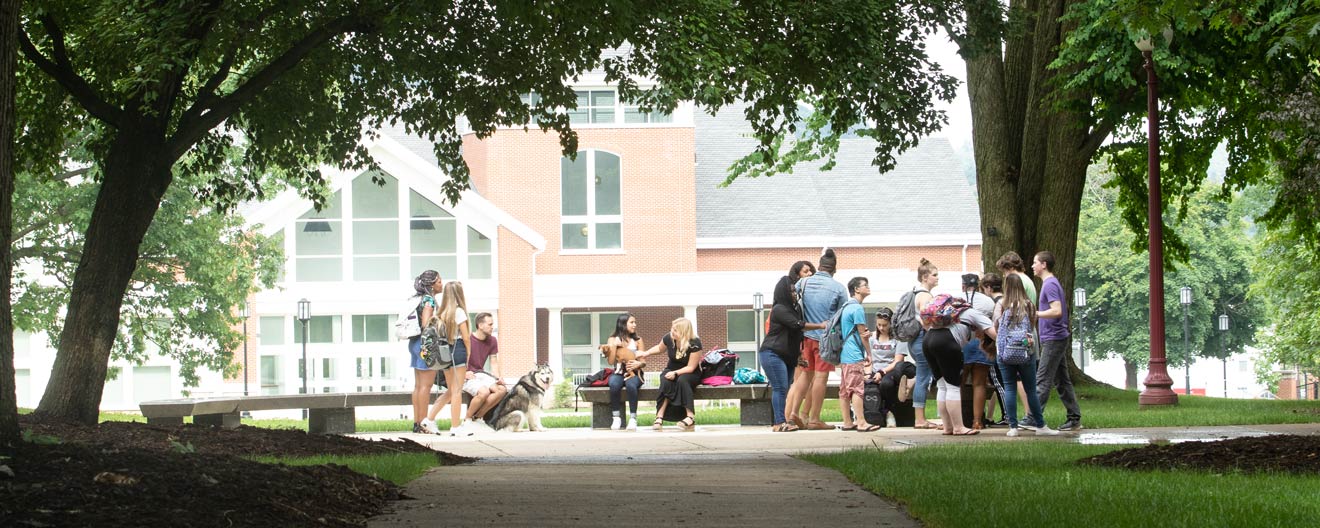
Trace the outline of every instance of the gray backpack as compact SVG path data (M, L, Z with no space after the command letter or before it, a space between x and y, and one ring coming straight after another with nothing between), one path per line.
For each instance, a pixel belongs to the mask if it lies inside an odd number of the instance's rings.
M910 342L915 340L922 330L915 305L915 298L918 293L928 293L928 290L914 288L900 297L892 322L894 336L897 341Z
M851 335L857 335L854 328L843 328L841 323L844 307L858 302L851 298L836 311L826 324L825 333L819 343L819 352L822 360L836 366L841 363L841 353L845 339ZM866 350L866 346L862 345L861 349Z

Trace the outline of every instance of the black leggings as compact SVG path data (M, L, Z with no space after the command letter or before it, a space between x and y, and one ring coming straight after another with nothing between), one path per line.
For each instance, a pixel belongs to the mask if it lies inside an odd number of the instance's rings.
M955 386L961 386L961 374L963 366L963 356L961 347L948 328L938 328L927 331L923 343L923 351L936 379L942 378L949 384Z

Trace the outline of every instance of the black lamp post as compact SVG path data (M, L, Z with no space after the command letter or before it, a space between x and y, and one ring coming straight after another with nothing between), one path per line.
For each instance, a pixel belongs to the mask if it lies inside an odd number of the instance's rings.
M1184 353L1187 362L1185 366L1185 394L1190 395L1190 366L1192 363L1192 357L1190 353L1189 328L1189 323L1188 310L1192 300L1192 291L1190 287L1184 286L1179 289L1179 301L1183 309L1183 321Z
M1224 346L1224 336L1229 328L1229 316L1223 314L1218 317L1219 340L1221 357L1223 368L1224 397L1228 399L1227 361L1227 357Z
M308 394L308 375L309 365L307 357L308 323L310 316L310 303L305 297L297 302L297 319L301 322L302 328L302 367L301 371L302 385L302 394Z
M759 371L759 356L761 343L762 321L762 313L764 309L763 296L762 292L756 292L753 296L753 309L756 315L755 321L756 349L753 353L757 370Z
M1148 374L1144 383L1146 387L1139 396L1138 402L1140 406L1170 405L1178 403L1178 397L1171 389L1173 382L1167 371L1167 359L1165 351L1165 335L1162 240L1162 202L1160 180L1159 136L1157 90L1158 83L1154 68L1152 55L1154 46L1150 38L1146 37L1135 42L1143 56L1147 78L1148 125L1148 217L1149 239L1150 355ZM1172 31L1165 31L1166 42L1171 41Z
M1084 346L1084 336L1081 322L1083 309L1086 307L1086 290L1080 287L1075 289L1074 294L1074 304L1077 309L1078 322L1077 327L1079 350L1079 370L1084 372L1086 361L1086 356Z
M248 370L248 331L247 324L249 312L246 300L239 308L239 315L242 320L243 328L243 384L244 388L243 395L248 397L249 393Z

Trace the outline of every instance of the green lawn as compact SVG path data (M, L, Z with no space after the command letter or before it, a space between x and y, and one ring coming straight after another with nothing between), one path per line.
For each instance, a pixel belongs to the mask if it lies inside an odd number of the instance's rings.
M922 447L896 452L857 450L832 454L805 454L801 458L839 471L850 480L878 494L901 502L913 516L929 527L993 527L1050 526L1099 527L1150 526L1179 527L1308 526L1320 516L1320 478L1274 474L1252 475L1186 471L1170 472L1144 472L1086 467L1074 464L1081 458L1114 450L1117 446L1098 446L1043 442L995 442L991 443Z
M1165 408L1140 409L1137 403L1138 392L1117 389L1106 386L1085 386L1078 389L1084 424L1087 429L1140 427L1240 425L1320 422L1320 404L1305 401L1224 399L1198 396L1180 396L1178 405ZM590 416L569 414L572 409L552 409L543 416L543 425L554 428L581 428L590 426ZM735 424L739 422L739 409L735 406L698 408L697 419L698 424ZM411 430L411 420L358 420L358 432L401 432ZM260 427L306 430L307 420L277 419L244 419L243 424ZM1064 421L1064 410L1055 393L1045 411L1047 422L1056 427ZM842 422L838 400L826 400L821 417L828 422ZM101 421L146 421L137 414L103 412ZM639 422L642 426L651 424L655 414L644 407ZM933 399L928 402L926 413L929 419L935 419L936 405ZM448 429L449 419L443 418L437 421L440 429ZM589 412L589 404L578 408Z

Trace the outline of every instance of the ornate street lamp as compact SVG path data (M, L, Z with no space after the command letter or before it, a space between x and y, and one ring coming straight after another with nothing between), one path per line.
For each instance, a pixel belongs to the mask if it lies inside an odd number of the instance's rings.
M1223 364L1223 369L1224 397L1228 399L1227 361L1227 357L1224 346L1224 336L1229 328L1229 315L1223 314L1218 317L1219 342L1220 346L1221 360Z
M1139 394L1138 403L1142 406L1169 405L1177 403L1178 397L1171 389L1173 382L1168 374L1165 345L1162 231L1162 202L1159 169L1160 161L1157 92L1157 79L1154 68L1152 55L1154 46L1150 38L1146 37L1135 42L1143 56L1147 77L1148 127L1148 218L1149 238L1150 356L1144 390ZM1172 39L1172 31L1165 31L1166 42Z
M1184 286L1179 289L1179 301L1183 309L1183 322L1184 354L1186 359L1185 372L1185 394L1190 395L1190 366L1192 363L1192 357L1190 351L1188 310L1192 300L1192 291L1190 287Z
M1074 294L1074 304L1077 309L1077 315L1079 320L1077 325L1077 329L1079 349L1079 370L1084 371L1086 362L1086 358L1084 346L1084 338L1081 321L1082 317L1082 310L1086 305L1086 290L1080 287L1075 289Z
M239 308L239 315L242 320L243 328L243 385L244 387L243 396L249 396L248 375L248 330L247 325L249 314L248 303L245 301Z
M310 318L310 303L305 297L297 302L297 319L301 322L302 332L302 367L301 371L302 385L302 394L308 394L308 374L309 366L307 358L308 322Z

